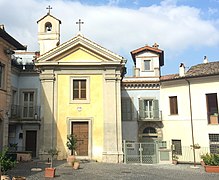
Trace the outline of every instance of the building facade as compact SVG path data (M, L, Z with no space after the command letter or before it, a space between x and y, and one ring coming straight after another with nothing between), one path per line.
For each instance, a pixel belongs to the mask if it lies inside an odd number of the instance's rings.
M12 60L11 73L11 99L10 103L9 126L9 145L11 149L15 148L18 151L31 151L33 157L38 157L39 135L41 124L40 118L41 114L40 103L40 91L41 89L39 77L39 72L37 72L34 66L33 62L35 58L35 52L20 51L16 51L14 55Z
M130 141L141 141L145 142L147 141L162 140L162 116L161 112L159 108L160 100L160 69L164 64L164 52L158 48L158 44L154 44L152 47L148 45L137 49L132 51L131 54L135 65L134 70L134 77L125 77L122 82L122 118L123 136L123 140Z
M59 34L59 27L60 21L49 14L48 14L38 21L38 25L39 29L38 36L40 47L40 56L35 63L40 72L40 78L42 89L42 115L40 141L40 155L42 159L45 159L47 151L52 148L57 148L60 152L57 159L65 159L69 153L66 144L68 134L74 134L77 139L77 158L90 159L106 162L122 162L123 157L122 150L121 103L121 81L123 74L125 62L124 58L102 47L86 38L80 33L75 37L64 43L54 47L54 41L59 42L59 36L53 37L54 33ZM49 42L51 36L51 50L47 49ZM47 28L48 24L50 28Z
M161 91L160 97L164 128L163 129L163 135L164 139L174 145L174 150L179 157L179 160L184 161L193 161L194 156L192 146L197 146L195 153L196 160L200 162L200 154L207 152L215 153L219 147L218 118L218 98L219 88L218 90L219 82L219 62L206 62L204 63L193 66L185 73L185 66L181 63L179 74L177 74L162 76L161 81Z
M3 147L8 145L8 131L9 125L8 127L9 122L8 118L10 110L11 92L11 57L13 53L14 55L14 50L25 50L26 48L6 32L3 25L0 25L0 149L1 151Z

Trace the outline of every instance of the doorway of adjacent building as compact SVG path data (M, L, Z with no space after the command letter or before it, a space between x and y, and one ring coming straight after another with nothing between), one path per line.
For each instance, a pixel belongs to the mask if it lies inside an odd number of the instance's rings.
M37 141L37 131L26 131L26 135L25 148L26 151L31 151L32 153L32 157L36 157L36 153Z
M78 156L88 156L88 127L89 129L88 124L88 122L72 122L71 127L71 133L75 135L77 139L77 145L76 152Z

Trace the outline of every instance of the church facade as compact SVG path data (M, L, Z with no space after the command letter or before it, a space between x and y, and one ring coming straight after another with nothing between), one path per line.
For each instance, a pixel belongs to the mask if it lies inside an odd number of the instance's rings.
M85 37L80 33L76 36L63 44L59 45L60 26L61 22L49 13L38 21L38 39L40 46L40 55L34 63L40 72L40 78L42 89L41 105L42 111L39 151L40 159L46 159L46 151L54 147L60 151L57 159L65 159L69 153L66 144L68 134L74 134L77 138L77 158L90 159L105 162L122 162L123 155L122 150L121 107L121 80L124 73L125 59L122 57L104 48Z

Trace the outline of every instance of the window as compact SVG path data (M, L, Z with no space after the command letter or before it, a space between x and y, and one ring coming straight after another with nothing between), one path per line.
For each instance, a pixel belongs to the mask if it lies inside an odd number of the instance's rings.
M86 80L73 80L73 100L85 100L86 98Z
M159 107L158 100L154 99L140 99L139 102L139 112L140 118L149 119L159 119Z
M3 64L0 62L0 89L3 89L4 87L4 72L5 74L4 69L5 69Z
M178 113L178 107L177 100L177 96L171 96L170 98L169 96L170 110L170 114L173 115L177 115Z
M12 117L17 115L18 111L17 106L17 91L13 89L12 91L11 102L11 115Z
M212 93L210 94L206 94L206 101L207 111L208 123L211 124L218 124L218 108L217 93Z
M130 98L122 98L122 119L123 121L127 121L132 120L133 116L133 108L132 99Z
M151 60L144 60L144 71L148 71L151 70Z
M219 153L218 151L219 149L219 134L209 134L209 138L210 148L210 153Z
M155 128L153 127L148 127L144 129L143 132L145 134L156 134L157 133Z
M88 92L89 86L89 78L76 77L74 78L71 77L71 102L76 103L87 103L89 100L89 90Z
M182 155L182 151L181 140L172 140L172 150L174 154L178 155Z
M9 125L9 138L15 138L16 136L16 127L12 125Z
M22 117L25 118L33 118L34 116L35 109L33 108L35 108L34 103L35 105L35 96L33 91L29 91L31 92L22 92L22 99L23 103L22 112Z

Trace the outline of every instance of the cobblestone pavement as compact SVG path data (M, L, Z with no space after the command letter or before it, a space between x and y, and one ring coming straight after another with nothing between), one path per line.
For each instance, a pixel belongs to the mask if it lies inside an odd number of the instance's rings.
M136 179L137 180L214 180L219 179L219 174L215 173L206 173L201 165L198 169L191 168L191 165L184 164L172 165L163 165L159 164L153 165L142 165L120 164L115 164L92 162L81 162L80 169L74 170L64 161L54 161L54 167L56 167L56 177L53 179L62 180L74 180L72 179L81 180L121 180L125 179L130 180ZM10 177L17 176L25 176L27 180L32 180L51 179L44 177L44 171L45 167L50 167L45 162L35 161L28 162L18 163L14 169L8 172ZM42 168L42 171L38 172L31 171L32 168Z

